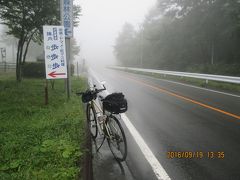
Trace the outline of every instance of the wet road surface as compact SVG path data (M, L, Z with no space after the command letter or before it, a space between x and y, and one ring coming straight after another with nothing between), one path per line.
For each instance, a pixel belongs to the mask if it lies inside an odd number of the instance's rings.
M93 176L94 180L134 180L134 179L131 172L130 172L126 162L119 162L114 159L113 155L112 155L107 143L107 140L105 140L103 145L97 153L97 149L96 142L98 145L101 144L103 138L100 136L98 136L95 143L93 140L92 144L93 164Z
M240 179L240 114L240 96L231 96L179 84L163 80L155 79L150 77L113 70L106 69L103 71L95 70L96 74L100 80L106 81L107 89L111 92L119 91L124 93L128 101L129 108L126 114L132 123L141 135L155 156L164 168L171 179L192 179L196 180L209 179L223 180ZM153 172L151 167L143 155L132 136L122 121L127 138L128 144L128 156L126 162L134 178L138 180L146 180L157 179Z

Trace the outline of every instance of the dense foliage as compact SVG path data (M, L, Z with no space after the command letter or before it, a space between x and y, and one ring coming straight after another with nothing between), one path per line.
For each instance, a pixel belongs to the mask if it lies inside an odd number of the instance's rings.
M133 26L129 24L125 24L121 32L116 40L115 53L118 60L122 65L129 66L135 66L149 68L189 71L199 69L195 66L202 66L201 71L204 72L208 69L225 68L237 66L239 67L240 61L240 0L194 0L158 0L157 4L149 12L139 30L135 30ZM240 74L239 68L230 74Z
M22 66L25 62L26 57L28 50L29 45L31 41L37 42L37 43L41 44L43 39L42 37L43 25L60 25L60 0L20 0L22 1L16 0L0 0L0 23L1 23L7 26L9 30L8 30L7 34L12 35L18 39L18 43L16 61L16 77L19 82L21 79L21 74ZM80 6L75 6L73 10L74 10L74 25L78 25L79 22L78 19L79 18L81 9Z

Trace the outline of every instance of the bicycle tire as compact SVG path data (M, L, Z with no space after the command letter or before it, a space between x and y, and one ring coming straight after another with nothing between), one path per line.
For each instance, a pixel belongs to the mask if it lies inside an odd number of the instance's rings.
M110 149L112 153L116 160L120 161L124 161L126 159L127 153L127 144L125 134L123 129L118 119L114 116L110 116L107 118L106 125L106 126L110 127L108 128L110 132L111 138L107 137L107 141ZM120 147L121 144L124 147Z
M98 128L97 124L96 113L95 109L91 104L87 104L87 108L86 110L88 127L89 127L91 135L93 139L97 139L96 138L98 134Z

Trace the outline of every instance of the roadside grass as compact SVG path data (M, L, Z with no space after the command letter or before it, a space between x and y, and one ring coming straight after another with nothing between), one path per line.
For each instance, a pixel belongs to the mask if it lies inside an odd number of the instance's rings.
M219 90L224 90L232 92L239 94L240 92L240 85L232 83L219 82L215 81L211 81L209 80L207 84L205 80L187 77L181 77L169 75L164 75L155 73L143 72L132 70L126 69L122 70L128 72L132 73L145 75L157 78L169 80L180 82L197 86L202 87L214 89ZM115 69L118 70L120 69Z
M45 80L35 79L24 79L21 83L17 83L13 77L1 75L0 78L0 162L0 179L75 179L82 176L80 175L81 165L80 160L86 150L83 145L85 137L84 125L85 121L85 116L82 103L74 93L68 102L64 89L64 80L55 80L55 89L49 88L49 105L44 106L44 86ZM74 78L72 81L72 87L73 91L85 89L86 83L84 79Z

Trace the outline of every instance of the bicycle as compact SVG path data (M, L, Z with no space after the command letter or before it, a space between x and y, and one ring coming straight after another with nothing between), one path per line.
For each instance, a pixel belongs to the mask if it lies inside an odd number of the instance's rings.
M116 115L120 115L120 113L127 111L127 102L124 97L124 103L118 103L114 102L114 98L110 99L114 95L121 93L116 93L111 94L104 98L99 93L106 90L106 86L105 88L104 84L102 89L97 89L95 84L94 87L87 90L88 91L76 93L77 95L82 96L82 102L87 103L86 112L87 120L90 130L92 138L95 142L98 135L103 135L103 139L101 145L97 148L97 152L101 148L103 144L105 139L107 139L108 145L113 155L117 161L125 161L127 154L127 143L124 131Z

